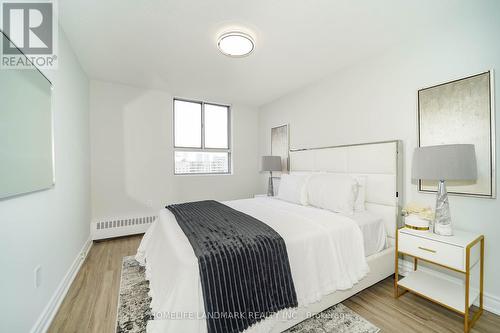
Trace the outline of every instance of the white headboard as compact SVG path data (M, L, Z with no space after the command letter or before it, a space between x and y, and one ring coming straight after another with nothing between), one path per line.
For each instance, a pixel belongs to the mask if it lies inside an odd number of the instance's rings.
M290 150L290 171L322 171L366 176L366 209L383 217L390 242L394 240L396 229L400 222L401 205L403 201L402 184L402 142L398 140L347 145Z

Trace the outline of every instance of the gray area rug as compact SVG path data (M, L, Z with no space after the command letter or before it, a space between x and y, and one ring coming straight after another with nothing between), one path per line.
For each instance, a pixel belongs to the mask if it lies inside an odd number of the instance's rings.
M151 299L148 295L149 287L149 283L145 278L145 269L135 260L133 256L123 257L119 296L116 333L141 333L146 332L146 321L152 319L150 305ZM328 333L332 332L339 333L376 333L381 330L347 307L340 303L297 325L286 331L288 333Z

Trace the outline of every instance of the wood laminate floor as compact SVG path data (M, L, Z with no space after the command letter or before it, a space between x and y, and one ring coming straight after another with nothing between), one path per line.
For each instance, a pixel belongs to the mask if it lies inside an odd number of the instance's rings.
M115 332L115 323L122 257L135 254L142 236L127 237L94 243L87 258L83 264L51 325L49 332L62 332L66 333L77 332L89 333L94 332L100 333ZM343 302L347 306L386 332L402 333L417 332L463 332L463 318L455 313L421 298L409 293L403 295L398 299L393 298L393 277L386 279ZM470 332L487 332L495 333L500 332L500 317L486 311Z

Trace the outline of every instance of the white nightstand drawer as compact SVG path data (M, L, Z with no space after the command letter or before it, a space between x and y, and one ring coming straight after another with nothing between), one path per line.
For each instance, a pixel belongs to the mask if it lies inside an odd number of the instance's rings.
M399 251L405 253L443 265L462 271L464 271L464 257L465 249L462 247L432 240L400 232L398 240L398 245Z

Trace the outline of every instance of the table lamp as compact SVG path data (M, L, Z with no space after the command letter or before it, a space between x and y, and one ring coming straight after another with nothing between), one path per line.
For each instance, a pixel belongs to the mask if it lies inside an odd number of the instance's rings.
M274 194L273 184L272 177L272 172L275 171L282 171L281 158L280 156L262 156L261 172L262 171L269 171L270 173L269 181L268 186L268 191L267 195L269 196L273 196Z
M473 144L452 144L450 145L444 145L420 147L416 148L413 155L412 172L412 179L419 180L434 180L438 181L436 205L433 231L437 234L447 236L453 235L452 224L445 181L450 180L477 180L477 167L476 162L475 149Z

